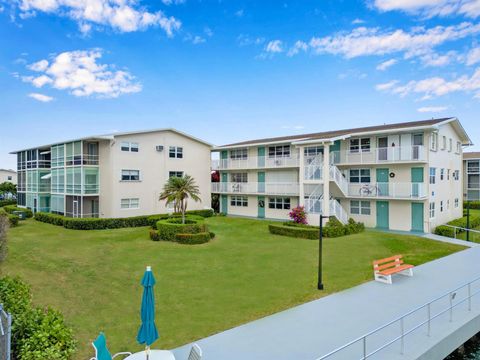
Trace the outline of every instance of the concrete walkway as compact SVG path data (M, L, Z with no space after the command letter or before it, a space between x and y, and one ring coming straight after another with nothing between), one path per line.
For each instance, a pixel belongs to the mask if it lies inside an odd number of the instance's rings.
M314 360L336 348L362 335L451 290L468 281L480 276L480 247L474 247L414 268L414 278L394 276L393 285L371 282L292 308L197 341L203 350L203 360ZM468 312L465 302L453 311L453 321L449 323L448 312L432 322L432 333L429 338L426 334L426 325L405 338L405 355L400 355L400 342L396 342L369 359L415 359L424 357L426 359L442 359L439 354L446 355L455 348L454 342L447 346L440 343L450 334L478 316L480 319L480 295L476 295L472 305L472 311ZM400 324L397 323L367 339L367 351L371 352L384 343L400 335ZM362 344L358 343L333 357L331 359L360 359L362 355ZM425 309L408 318L404 324L406 331L427 317ZM187 359L191 344L173 350L177 360ZM448 306L448 297L432 306L432 315ZM466 293L466 289L458 291L454 302L462 299ZM428 351L436 346L440 350L434 355ZM480 280L472 288L472 292L480 289ZM480 320L473 325L480 332Z

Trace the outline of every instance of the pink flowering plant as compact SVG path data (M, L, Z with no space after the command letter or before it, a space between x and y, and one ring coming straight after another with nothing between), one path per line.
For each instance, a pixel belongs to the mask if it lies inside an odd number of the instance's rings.
M304 206L297 206L290 211L289 215L290 219L292 219L293 222L299 224L307 224L306 212L305 211Z

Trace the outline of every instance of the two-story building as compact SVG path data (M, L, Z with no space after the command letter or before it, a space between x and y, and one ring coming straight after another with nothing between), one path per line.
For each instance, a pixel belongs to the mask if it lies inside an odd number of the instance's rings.
M73 217L127 217L141 215L164 213L173 209L165 207L165 201L159 201L159 196L168 178L174 176L192 175L199 187L201 195L201 202L189 202L189 209L211 208L210 173L209 168L211 145L197 138L173 129L161 129L156 130L118 133L80 138L13 152L17 157L18 179L18 204L34 211L50 212Z
M480 201L480 152L466 152L463 154L464 164L463 168L464 170L464 196L465 200L474 201Z
M0 184L5 182L9 182L15 184L17 184L17 172L11 169L1 169L0 167Z
M220 182L212 184L212 193L220 194L220 209L225 214L286 220L291 209L298 205L305 206L310 224L319 224L319 213L328 216L334 216L345 223L350 217L370 227L410 231L430 231L437 225L462 216L462 176L462 146L470 145L471 141L457 118L445 118L298 135L252 140L217 147L212 150L219 153L218 160L213 160L212 169L220 171Z

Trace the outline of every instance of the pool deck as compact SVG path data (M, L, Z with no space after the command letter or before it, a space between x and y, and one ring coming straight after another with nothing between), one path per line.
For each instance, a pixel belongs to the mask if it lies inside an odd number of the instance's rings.
M414 268L414 277L394 276L392 285L372 281L234 328L197 341L195 342L203 349L203 360L314 360L364 334L381 326L402 315L463 284L480 276L480 246L473 247ZM431 335L427 336L426 324L405 338L404 354L399 353L401 346L399 340L368 359L442 359L439 354L446 355L462 343L459 338L467 336L468 331L480 331L480 295L476 295L472 301L472 311L468 311L466 302L454 309L451 323L448 312L431 322ZM367 351L371 352L386 342L400 335L400 324L396 323L367 339ZM333 359L361 359L363 347L361 341L330 358ZM425 309L406 318L404 326L406 331L427 318ZM176 359L187 359L191 343L173 350ZM448 306L449 299L445 298L432 306L432 315ZM466 289L458 291L453 303L462 299L467 294ZM472 288L472 292L480 290L480 280ZM457 334L458 338L447 340L453 334Z

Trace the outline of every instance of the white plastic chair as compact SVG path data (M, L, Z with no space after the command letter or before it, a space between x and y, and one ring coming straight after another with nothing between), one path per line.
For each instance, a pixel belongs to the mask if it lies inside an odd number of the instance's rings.
M202 351L200 347L196 344L194 344L191 349L190 353L188 357L188 360L201 360L202 358Z
M105 336L103 332L101 332L95 341L92 342L92 346L94 347L95 351L95 357L94 357L89 360L111 360L118 356L125 356L132 355L132 353L130 352L121 352L116 354L112 356L108 350L107 346L106 345L106 340Z

